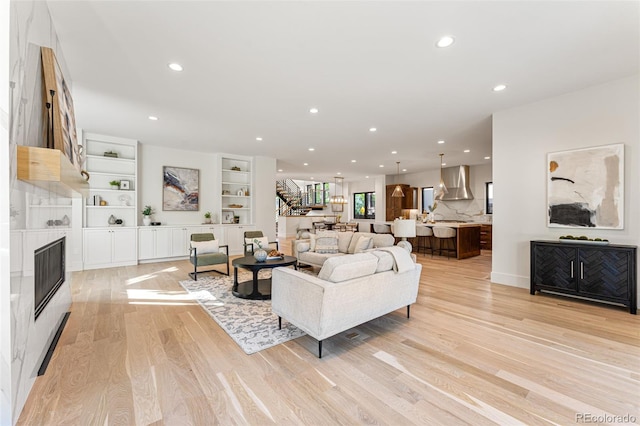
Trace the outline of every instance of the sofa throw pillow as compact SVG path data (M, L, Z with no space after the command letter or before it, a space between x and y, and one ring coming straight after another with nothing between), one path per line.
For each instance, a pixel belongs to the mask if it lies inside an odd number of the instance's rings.
M315 251L317 253L339 253L338 240L338 236L336 231L321 231L316 234Z
M370 248L372 248L373 243L373 239L370 237L366 237L362 236L360 237L359 237L355 248L354 253L361 253Z
M268 237L257 237L253 238L245 238L245 243L248 244L253 244L253 246L252 251L256 251L260 248L264 249L268 251L269 249L269 244ZM251 250L251 246L246 247ZM261 247L259 245L260 243Z
M352 239L352 237L354 233L349 231L345 232L338 232L338 248L340 253L346 253L348 252L348 248Z
M371 238L368 249L369 248L373 248L373 240L372 236L375 234L372 234L354 233L354 234L351 240L347 253L352 254L356 253L356 248L360 239L363 238Z
M208 241L191 241L191 247L196 249L196 254L198 255L210 253L219 253L219 240L210 240Z
M368 253L361 253L348 256L343 256L331 257L325 261L318 275L318 278L336 283L352 279L374 274L378 263L378 258Z

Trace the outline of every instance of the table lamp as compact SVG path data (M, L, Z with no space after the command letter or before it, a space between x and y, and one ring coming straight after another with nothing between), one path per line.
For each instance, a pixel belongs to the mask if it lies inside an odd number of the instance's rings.
M412 251L412 247L411 243L406 239L416 237L416 220L412 219L396 219L394 222L394 236L402 239L397 245L406 249L411 253Z

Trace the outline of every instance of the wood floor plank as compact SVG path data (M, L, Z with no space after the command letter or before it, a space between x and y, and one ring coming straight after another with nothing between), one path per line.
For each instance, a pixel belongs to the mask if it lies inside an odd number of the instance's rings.
M577 414L634 416L640 420L640 319L624 309L549 295L530 295L528 289L491 284L491 252L485 252L481 256L463 260L417 255L423 267L417 303L412 306L410 320L402 309L323 341L323 359L317 358L317 341L307 335L252 355L247 355L179 285L192 267L184 260L73 273L71 315L44 376L38 377L19 419L19 425L173 425L250 424L307 425L343 424L404 425L575 424ZM290 253L291 240L282 240L280 249Z

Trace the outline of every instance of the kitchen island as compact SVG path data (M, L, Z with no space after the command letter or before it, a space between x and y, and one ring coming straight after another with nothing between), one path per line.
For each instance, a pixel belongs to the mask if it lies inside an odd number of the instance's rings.
M457 233L455 240L456 247L457 259L463 259L480 255L481 253L481 224L471 222L467 223L449 222L436 222L434 223L418 223L417 226L438 227L446 227L456 229Z

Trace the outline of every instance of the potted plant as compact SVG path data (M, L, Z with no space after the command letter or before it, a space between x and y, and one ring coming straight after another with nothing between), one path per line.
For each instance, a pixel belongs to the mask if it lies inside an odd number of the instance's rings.
M143 223L145 226L149 226L151 222L151 217L150 217L154 212L154 211L150 205L146 205L142 211L143 219Z
M434 201L433 205L429 205L428 208L429 209L428 222L433 223L435 222L435 216L433 212L434 212L437 207L437 203L438 202Z
M120 185L120 181L116 180L113 180L109 182L109 183L112 189L119 189Z
M210 211L206 211L208 212L204 213L205 223L210 224L211 222L211 213Z

